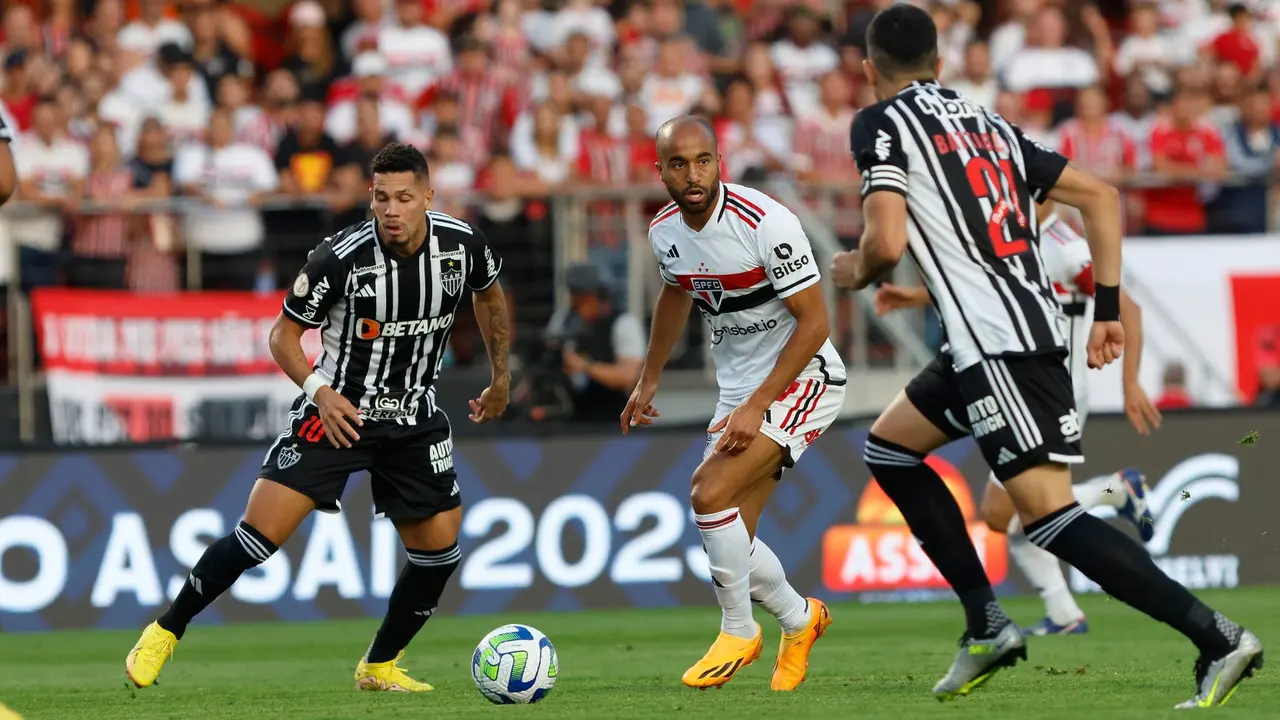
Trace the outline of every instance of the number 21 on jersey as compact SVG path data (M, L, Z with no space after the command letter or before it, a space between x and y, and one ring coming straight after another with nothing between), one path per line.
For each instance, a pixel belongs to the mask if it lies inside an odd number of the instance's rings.
M1030 248L1026 239L1007 239L1005 225L1012 213L1019 227L1028 228L1028 220L1017 197L1017 187L1011 159L999 159L999 169L988 157L974 156L964 166L972 192L976 198L989 200L993 206L988 219L988 234L995 256L999 258L1005 258L1025 252Z

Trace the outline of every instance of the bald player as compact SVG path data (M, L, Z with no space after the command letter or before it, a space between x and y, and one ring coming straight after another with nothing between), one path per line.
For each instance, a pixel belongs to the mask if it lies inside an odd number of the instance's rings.
M664 284L654 310L649 346L642 375L621 417L621 432L651 424L659 413L652 405L663 370L694 306L708 324L720 398L709 428L704 459L692 476L691 506L707 553L713 586L723 612L719 635L704 657L684 672L683 684L700 689L722 686L761 655L763 631L752 619L752 601L762 606L781 623L782 637L770 687L775 690L793 690L805 679L810 651L832 621L824 603L800 595L788 584L780 560L755 534L762 510L780 477L831 424L842 408L846 378L844 365L828 338L829 323L812 248L795 214L757 190L720 181L721 161L714 132L704 119L687 116L668 121L657 131L658 170L672 200L651 222L649 236Z

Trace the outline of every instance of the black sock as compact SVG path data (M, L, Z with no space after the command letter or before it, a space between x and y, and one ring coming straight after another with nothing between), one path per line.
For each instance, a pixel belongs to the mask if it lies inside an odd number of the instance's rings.
M1010 622L995 598L985 571L970 538L963 514L941 477L923 461L924 455L870 434L864 448L864 459L880 487L897 506L923 550L958 595L965 609L969 637L991 638Z
M366 655L366 662L377 663L390 661L406 648L434 611L444 588L460 561L460 550L456 543L447 548L433 551L407 550L409 559L392 591L386 615Z
M161 627L181 638L191 620L231 586L244 572L264 562L278 550L277 546L251 526L241 521L232 533L219 539L209 546L192 570L177 598L157 621Z
M1206 605L1179 583L1160 570L1147 551L1119 530L1089 514L1075 502L1023 528L1029 540L1069 563L1095 582L1109 595L1174 628L1185 635L1204 653L1216 658L1230 651L1239 639L1241 628Z

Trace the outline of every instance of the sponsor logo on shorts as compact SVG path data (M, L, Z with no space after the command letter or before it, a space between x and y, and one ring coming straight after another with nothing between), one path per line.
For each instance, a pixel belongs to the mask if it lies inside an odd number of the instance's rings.
M452 454L453 446L451 437L446 439L438 443L433 444L429 450L429 459L431 464L432 472L436 474L440 474L452 470L454 466Z
M967 412L969 423L974 438L979 438L1004 428L1008 425L1007 421L993 397L989 395L968 405Z
M1077 410L1073 408L1066 414L1059 417L1058 420L1061 434L1066 442L1075 442L1081 440L1082 432L1080 418Z
M287 447L282 447L277 455L277 467L281 470L291 467L299 462L301 458L301 452L297 449L297 445L294 444Z
M712 342L713 345L719 344L726 335L733 337L751 335L767 332L777 327L778 323L777 319L770 319L763 321L759 321L746 326L721 326L712 328L713 333Z
M357 325L357 334L360 339L367 340L373 340L382 337L405 337L430 334L450 327L453 320L453 313L440 316L416 320L380 322L369 318L360 318Z
M822 429L816 429L806 432L803 439L806 446L811 444L818 439L822 432Z

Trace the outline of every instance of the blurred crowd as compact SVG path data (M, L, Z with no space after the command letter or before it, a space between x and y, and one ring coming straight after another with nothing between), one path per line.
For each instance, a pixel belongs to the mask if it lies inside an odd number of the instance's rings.
M868 22L889 1L721 0L300 0L276 8L219 0L9 0L2 17L0 101L19 138L13 144L21 186L0 230L0 282L12 278L9 257L18 257L24 287L57 284L156 291L189 286L267 291L286 286L323 233L366 217L369 158L390 138L413 143L429 154L439 208L477 222L504 253L532 324L550 317L551 215L546 197L557 192L656 184L652 132L676 113L699 112L712 118L721 140L726 179L748 183L781 176L824 191L836 234L853 243L859 231L857 172L848 152L848 128L858 108L874 101L860 70ZM1280 77L1276 64L1280 17L1271 3L1243 4L1216 0L1100 1L1059 0L923 0L940 28L945 82L1001 113L1082 165L1136 188L1127 193L1129 230L1154 234L1240 233L1266 230L1271 175L1277 161ZM627 260L621 232L608 230L619 205L603 200L589 205L591 258L615 276ZM199 251L199 278L190 277L185 248ZM177 197L191 208L155 203Z

